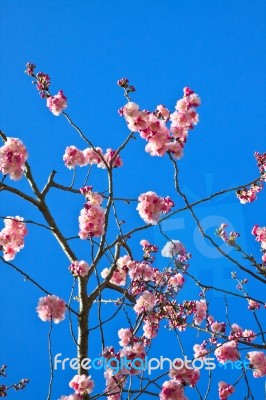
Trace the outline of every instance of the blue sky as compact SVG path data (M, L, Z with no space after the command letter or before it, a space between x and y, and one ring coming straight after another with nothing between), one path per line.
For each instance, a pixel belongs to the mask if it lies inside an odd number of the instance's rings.
M152 110L159 104L164 104L172 110L184 86L191 86L202 99L199 125L190 134L180 166L181 185L193 201L218 190L246 183L259 175L253 155L254 151L265 152L265 133L266 51L265 1L254 0L208 1L109 1L5 1L1 2L0 127L8 136L20 138L28 148L32 170L39 184L43 185L52 169L58 171L57 180L68 185L73 175L63 166L62 157L66 146L73 144L81 148L87 147L62 117L56 118L48 110L28 77L23 72L27 61L34 62L40 71L50 73L52 94L62 88L68 99L68 113L96 146L117 148L127 133L126 124L116 111L126 102L116 82L120 77L128 77L137 90L132 99L143 108ZM38 320L35 314L35 307L41 293L4 265L1 265L1 358L9 367L9 377L11 381L24 376L30 377L31 383L25 392L16 394L17 399L45 398L48 380L46 347L48 326ZM144 152L144 141L137 139L123 153L124 167L116 172L116 195L138 196L141 192L152 190L163 196L173 193L172 168L166 160L151 157ZM30 226L25 249L16 258L15 263L38 280L52 292L67 298L72 281L67 271L68 263L55 241L38 228ZM265 225L265 193L260 193L257 203L241 206L233 194L198 207L198 213L210 230L224 217L241 235L240 242L246 250L260 258L259 247L249 233L254 224ZM163 227L175 239L180 239L193 254L191 269L203 279L233 288L229 275L231 268L220 258L215 257L206 244L200 242L189 214L182 214ZM66 234L77 234L76 218L81 207L81 200L54 191L49 198L49 203L60 225ZM0 215L21 215L25 218L40 220L36 210L14 197L1 192ZM55 352L68 353L75 350L64 337L69 333L66 322L56 328L54 336ZM53 399L68 393L67 382L72 373L68 371L56 379ZM104 172L98 170L92 179L95 190L105 190ZM127 222L140 226L141 220L132 207L125 210ZM164 242L156 229L147 233L147 238L162 246ZM223 298L215 294L213 300L218 313L222 312ZM261 397L263 382L256 379L254 383L256 399ZM82 257L86 257L87 247L74 244ZM231 313L235 318L239 304L232 301ZM112 326L110 342L116 341L116 327ZM79 170L78 184L84 180L86 172ZM189 287L185 295L196 296L197 291ZM250 285L250 293L257 293L257 287ZM156 345L165 352L162 339ZM135 250L138 255L139 247L135 244ZM17 186L26 187L22 181ZM189 340L195 340L194 332ZM240 317L239 324L245 323Z

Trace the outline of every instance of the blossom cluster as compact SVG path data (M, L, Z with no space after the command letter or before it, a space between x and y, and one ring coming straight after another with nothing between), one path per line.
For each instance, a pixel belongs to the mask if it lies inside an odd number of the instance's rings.
M261 244L261 249L263 253L262 260L265 264L266 262L266 227L260 227L257 225L255 225L252 230L252 234L256 237L256 241L260 242Z
M5 175L9 175L10 179L15 180L15 181L20 179L25 169L25 163L28 158L28 154L26 148L22 142L22 141L17 138L8 137L4 145L0 149L0 171Z
M80 374L82 375L75 375L69 383L69 387L73 389L75 393L68 396L62 395L59 400L81 400L85 394L89 394L93 391L94 387L94 382L91 378L91 376L87 376L84 374Z
M186 87L184 91L183 99L178 100L175 107L176 111L171 114L163 105L159 105L155 111L151 112L144 110L140 110L138 105L131 101L119 110L120 115L124 117L128 125L128 128L133 132L139 132L141 137L148 142L145 148L146 152L153 156L162 156L168 153L172 154L174 158L180 159L183 155L183 148L187 140L189 129L192 129L198 122L199 118L196 109L200 104L200 98L190 89ZM167 121L171 121L169 129L167 126Z
M169 374L170 378L181 383L184 386L189 386L194 387L198 381L200 377L200 373L198 369L194 369L190 367L188 369L184 364L181 368L181 363L180 361L176 361L174 367L169 372Z
M223 381L220 381L218 385L218 388L219 400L227 400L228 397L235 392L235 390L233 386Z
M17 216L15 217L9 216L4 219L5 226L0 232L0 248L3 252L3 258L7 261L14 259L17 252L19 252L24 246L24 238L27 233L27 229L22 217Z
M144 110L140 110L138 105L130 101L118 111L124 117L128 125L128 128L133 132L139 132L141 137L148 142L145 148L146 152L153 156L163 156L168 152L178 159L182 158L184 144L186 143L189 129L193 129L194 125L198 123L199 118L196 109L200 104L200 98L190 88L184 88L184 95L182 99L178 100L175 107L176 111L170 114L169 110L162 105L159 105L155 111L151 112ZM170 128L167 127L167 123L170 119Z
M163 257L174 258L180 261L181 262L185 262L192 256L188 253L187 253L185 248L182 243L178 240L174 240L167 242L163 249L162 249L161 253Z
M89 237L98 237L104 234L105 213L103 208L101 205L103 198L100 194L96 192L92 192L92 187L86 187L81 189L81 191L85 196L88 201L84 204L84 208L81 210L79 218L79 229L80 227L79 235L82 240L86 239Z
M240 234L236 232L231 231L228 237L228 235L225 229L226 229L227 225L226 223L222 223L219 228L215 232L217 236L218 236L226 243L231 246L235 245L236 241L236 238L240 236Z
M237 198L240 200L240 203L244 204L252 202L257 199L257 193L261 191L263 188L263 182L266 181L266 153L261 154L257 152L255 152L254 156L257 162L257 166L258 166L261 176L258 182L253 183L249 188L246 187L238 190L236 193Z
M47 99L47 106L52 113L56 116L59 116L67 106L67 99L62 90L59 90L57 94L53 96L49 96Z
M48 295L48 296L40 298L36 310L40 319L45 322L53 320L56 324L60 322L65 319L66 308L66 304L63 299L61 299L58 297L54 295Z
M188 400L184 393L184 388L181 382L180 381L170 380L169 381L165 381L162 386L162 389L159 395L160 400L177 400L175 399L184 400Z
M141 218L147 223L152 224L157 224L162 215L168 213L174 205L173 201L168 197L163 198L158 196L155 192L149 191L148 192L141 194L138 198L139 203L138 204L137 209L139 213Z
M109 148L106 151L104 154L103 151L100 147L93 148L89 147L84 150L83 151L74 146L70 146L66 148L63 158L65 164L67 168L72 169L79 165L80 167L84 166L96 164L98 168L106 169L106 167L113 168L121 167L124 164L119 154L116 154L116 151Z
M27 63L25 73L30 76L36 79L32 83L36 85L36 88L40 94L41 98L46 98L46 104L49 109L55 116L59 116L62 112L67 106L67 99L62 90L59 90L57 94L53 96L50 94L49 89L51 81L49 75L42 72L35 73L36 64L31 63Z
M84 277L88 275L89 269L89 265L83 260L79 261L75 261L70 265L69 269L70 271L74 277Z
M253 352L248 352L247 356L248 360L249 358L250 366L253 370L253 376L256 378L262 377L266 375L266 356L263 352L255 351L251 351Z

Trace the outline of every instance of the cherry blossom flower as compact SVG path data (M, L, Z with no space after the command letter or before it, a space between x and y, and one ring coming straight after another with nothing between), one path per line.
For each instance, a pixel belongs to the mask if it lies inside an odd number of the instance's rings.
M15 180L15 181L20 179L25 169L25 163L28 158L28 154L26 148L22 142L22 141L17 138L12 138L8 137L4 145L0 149L0 171L5 175L9 175L10 179Z
M236 193L237 198L239 199L241 204L244 204L252 202L256 200L257 198L257 193L261 191L263 188L262 184L258 183L259 184L254 183L248 188L239 189Z
M48 296L40 298L36 310L40 319L43 321L49 321L53 320L56 324L65 319L66 307L64 300L63 300L58 297L54 295L48 295Z
M173 201L168 197L163 198L158 196L155 192L150 191L140 195L138 198L139 203L138 204L137 209L139 212L141 218L147 223L153 224L157 224L162 214L168 213L174 205Z
M255 225L252 230L252 233L255 237L256 235L256 241L260 242L261 244L261 249L263 253L262 260L265 264L266 262L266 227L260 227L257 225Z
M233 386L229 384L225 383L227 382L220 381L218 384L218 389L219 399L222 400L226 400L229 396L235 392L235 390Z
M168 380L170 381L165 381L162 386L162 389L159 395L160 400L188 400L188 398L184 395L184 391L183 387L181 383L174 380Z
M75 375L69 383L70 388L72 388L75 392L75 394L79 395L90 394L93 390L94 386L94 382L91 378L91 376L87 376L83 374L81 375Z
M149 292L150 291L144 291L142 295L140 297L136 302L135 307L134 305L134 310L137 314L141 314L143 312L147 312L152 310L156 303L156 298L154 294Z
M84 277L88 275L89 269L89 265L83 260L79 261L75 261L70 265L69 269L74 277Z
M207 309L207 307L206 300L199 300L201 301L196 301L196 311L194 315L194 322L196 325L200 325L206 317Z
M163 249L162 249L161 253L163 257L167 257L171 258L173 257L179 259L179 261L183 262L187 260L189 255L187 254L185 246L178 240L172 240L168 242L167 242Z
M251 310L260 309L260 304L257 302L251 299L249 299L248 302L248 309Z
M194 387L198 381L200 377L200 373L198 369L194 369L190 367L188 369L184 364L181 368L181 363L180 361L176 361L173 367L173 368L170 369L169 374L170 378L180 383L184 386L189 386Z
M22 217L16 216L17 217L9 216L4 219L5 226L0 232L0 248L3 252L3 256L6 261L9 261L14 259L17 252L19 252L24 246L24 238L27 233L27 229Z
M118 332L118 337L120 338L119 345L123 347L128 346L132 340L133 338L133 333L132 329L128 328L125 329L121 328Z
M62 112L67 106L67 99L62 90L60 90L57 95L48 97L47 100L47 106L52 113L56 116L59 116Z
M74 146L70 146L66 148L65 153L63 156L63 159L67 168L72 169L76 167L77 166L84 166L86 162L85 159L85 157L82 151L81 151Z
M84 240L90 237L98 237L103 235L104 231L105 215L103 207L102 208L101 203L104 198L96 192L93 193L90 188L90 191L86 193L86 197L88 201L85 204L83 209L81 210L79 218L79 227L80 229L79 234L80 238Z
M239 359L239 353L237 347L237 345L235 341L229 341L217 347L214 353L220 363L224 364L227 361L235 361Z
M262 377L266 375L266 355L262 352L257 351L247 352L247 358L248 358L250 362L250 366L253 370L253 376L256 378Z
M80 396L75 394L72 394L68 396L62 395L64 396L61 396L59 400L81 400L81 397Z

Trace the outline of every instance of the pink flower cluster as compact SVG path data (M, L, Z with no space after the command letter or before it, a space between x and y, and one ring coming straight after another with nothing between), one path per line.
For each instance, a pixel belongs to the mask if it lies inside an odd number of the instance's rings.
M228 397L235 392L235 390L233 386L229 384L225 383L227 382L220 381L218 385L218 389L219 399L222 400L227 400Z
M181 367L181 362L175 362L175 367L170 370L169 374L170 378L180 383L184 386L190 386L194 387L198 381L200 377L200 374L199 370L191 368L187 368L185 365Z
M63 156L63 159L67 168L71 169L77 166L83 167L84 166L96 164L98 168L104 168L105 170L106 166L114 168L120 167L124 164L119 154L116 154L116 151L109 148L107 149L105 155L100 147L97 147L94 149L90 147L84 150L80 150L74 146L67 147Z
M235 323L231 325L232 330L229 336L228 335L229 340L235 340L239 339L244 341L246 342L250 342L254 340L256 335L254 331L245 329L244 331L240 326Z
M123 329L122 327L118 332L118 337L120 338L119 345L123 347L127 346L132 342L133 338L133 330L129 328Z
M95 149L89 147L84 150L80 150L74 146L67 147L63 156L63 159L67 168L83 167L87 165L91 165L96 164L98 168L106 168L106 166L114 168L120 167L124 164L119 154L116 154L116 151L111 149L107 149L105 155L100 147L95 147Z
M172 380L168 380L170 381L165 381L162 386L162 389L159 395L160 400L188 400L188 398L184 395L184 391L183 386L179 381Z
M28 154L26 148L20 139L8 137L4 145L0 149L0 170L4 175L9 174L10 179L15 180L19 180L22 176L25 169L25 163L28 158Z
M156 296L152 293L148 291L144 291L142 295L138 298L134 307L134 311L138 314L145 312L145 313L151 311L154 307L156 303Z
M261 176L261 180L264 181L266 180L266 153L263 153L261 154L257 152L256 151L254 155L257 161L257 164L259 168Z
M107 400L120 400L121 396L120 391L123 387L125 383L125 376L119 373L114 375L113 370L110 368L104 372L104 376L106 380L106 388L105 392L107 395Z
M247 352L247 358L248 358L250 362L250 366L253 370L253 376L256 378L262 377L266 375L266 355L262 352L257 351Z
M249 299L248 302L248 309L251 310L260 309L260 304L257 302L251 299Z
M89 265L83 260L79 261L75 261L70 265L69 269L74 277L84 277L88 275L89 267Z
M168 242L167 242L165 246L163 248L161 252L161 253L163 257L176 258L180 261L183 262L187 261L190 256L190 254L186 252L186 249L182 243L178 240L172 240Z
M16 216L17 217L8 216L4 220L5 227L1 230L0 235L0 248L3 252L3 258L7 261L14 259L17 252L19 252L24 246L24 238L27 233L27 229L22 217Z
M49 321L53 320L56 324L65 319L66 308L66 304L63 299L61 299L58 297L54 295L48 295L48 296L40 298L36 310L40 319L43 321Z
M89 237L97 237L102 236L104 232L105 216L104 210L101 205L103 199L101 195L96 192L92 192L91 187L86 187L89 188L86 192L86 188L81 190L85 194L87 201L84 206L80 213L79 220L79 229L80 227L79 235L82 240L86 239Z
M230 232L229 237L225 229L227 226L227 224L223 223L221 225L216 231L217 236L218 236L226 243L231 246L235 245L236 241L236 238L240 236L240 234L236 232Z
M120 372L126 375L129 373L132 375L137 375L141 373L142 371L142 367L144 364L144 362L146 354L143 344L141 342L137 342L132 345L124 347L119 351L119 358L125 358L129 360L132 360L132 363L129 363L128 366L131 369L125 368Z
M252 234L256 237L256 241L260 242L261 244L261 249L263 253L262 260L265 264L266 262L266 227L260 227L257 225L255 225L252 230Z
M217 347L214 353L218 361L223 364L227 362L225 361L235 361L239 359L239 353L238 351L236 342L233 340L228 342L227 342L222 345L219 345L219 347Z
M41 72L36 73L36 77L37 81L35 82L37 90L39 91L40 95L43 98L47 98L45 97L49 96L47 92L48 92L50 84L50 78L48 74L45 74Z
M241 204L251 203L257 199L257 193L261 191L263 188L262 184L258 183L259 184L254 183L248 188L239 189L236 193L237 198L239 199Z
M200 105L200 99L190 88L184 88L184 97L176 103L176 111L171 114L164 106L160 105L153 113L145 110L140 110L138 104L129 101L124 107L119 110L120 115L124 117L130 130L134 132L139 132L141 137L148 142L145 148L145 150L153 156L163 156L168 152L172 154L175 158L180 159L183 154L183 148L187 138L189 129L193 129L194 125L198 123L199 118L195 108ZM169 129L166 124L169 119L171 122Z
M223 333L225 332L226 324L223 322L221 322L215 321L213 317L212 316L208 316L207 320L209 325L212 332L217 333Z
M80 396L75 394L72 394L68 396L62 395L64 396L61 396L59 400L81 400L81 397Z
M67 99L62 90L59 90L58 94L54 96L49 96L47 99L47 106L52 113L56 116L59 116L62 112L67 106Z
M91 376L87 376L83 374L81 375L75 375L71 381L69 383L70 388L72 388L75 392L76 395L80 395L82 396L85 394L90 394L93 390L94 386L94 382L91 378Z
M206 300L199 300L201 301L196 301L196 311L194 314L194 322L196 325L200 325L206 318L207 312L207 307Z
M126 255L127 256L123 256L118 259L116 265L117 267L113 273L112 277L110 280L110 282L116 285L120 286L124 286L126 283L126 279L128 270L134 266L135 266L135 262L133 262L130 256ZM107 267L101 273L101 277L105 279L108 275L110 271Z
M141 194L138 198L139 203L138 204L137 209L139 212L141 218L147 223L153 224L157 224L162 214L168 213L174 205L173 201L168 197L163 198L158 196L155 192L149 191L148 192Z

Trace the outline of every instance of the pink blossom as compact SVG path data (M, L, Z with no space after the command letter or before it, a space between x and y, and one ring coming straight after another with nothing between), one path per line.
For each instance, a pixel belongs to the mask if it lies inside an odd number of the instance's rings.
M257 351L247 352L247 358L248 358L250 362L250 366L253 370L253 376L256 378L262 377L266 375L266 355L262 352Z
M219 388L218 387L219 399L222 400L226 400L229 396L235 392L235 390L233 386L229 384L225 383L227 382L220 381L218 384Z
M10 179L15 180L15 181L20 179L25 169L25 163L28 158L28 154L26 148L20 139L8 137L4 145L0 149L0 170L4 176L5 175L9 174Z
M263 253L262 260L265 264L266 262L266 227L260 227L257 225L255 225L252 230L252 233L255 237L256 235L256 241L260 242L261 244L261 248Z
M113 373L113 369L109 368L104 372L104 376L106 380L106 388L105 392L109 395L107 395L107 400L120 400L121 396L120 392L125 384L125 376L120 373L114 375Z
M193 346L194 354L194 359L198 358L200 359L204 359L206 354L209 352L206 350L204 345L203 344L199 345L200 344L196 344Z
M210 326L211 331L215 333L223 333L225 332L226 324L223 322L221 322L215 321L213 317L212 316L208 316L207 321L208 319L208 323Z
M181 261L186 261L188 257L187 258L187 254L185 246L178 240L172 240L168 242L167 242L163 249L161 253L163 257L168 257L170 258L175 257Z
M168 285L171 285L173 287L182 287L184 283L184 276L180 273L178 273L170 277L170 279L168 281Z
M3 252L3 256L6 261L9 261L15 258L16 253L20 251L24 246L24 238L27 233L27 229L22 217L17 216L15 217L9 216L4 219L5 226L0 232L0 248Z
M80 396L75 394L72 394L68 396L62 395L64 396L61 396L59 400L81 400L81 397Z
M70 388L72 388L75 392L75 394L79 395L90 394L93 390L94 386L94 382L91 378L91 376L88 376L88 377L84 374L80 375L75 375L69 383Z
M79 235L82 240L86 239L89 237L98 237L103 235L104 231L105 218L105 214L104 210L101 205L102 200L102 196L97 193L90 190L85 194L88 201L85 204L83 209L81 210L79 218L79 229L80 227Z
M129 276L132 280L136 280L141 279L145 281L150 281L153 279L154 273L154 269L146 262L144 261L140 263L134 263L130 264L129 272Z
M154 294L149 292L150 291L144 291L143 293L136 302L135 307L134 305L134 310L137 314L141 314L143 312L148 312L152 310L156 303L156 298Z
M62 112L67 106L67 102L66 101L67 99L62 90L60 90L57 95L48 97L47 100L47 106L52 113L56 116L59 116Z
M229 341L218 347L216 349L214 353L217 358L218 361L223 364L227 361L235 361L239 359L239 353L237 347L237 345L235 341Z
M139 195L138 200L139 202L137 208L139 212L141 218L147 223L153 224L157 224L162 214L168 213L174 205L173 201L168 197L164 198L160 197L155 193L151 191Z
M191 367L187 368L184 364L181 368L181 362L177 361L171 369L169 373L170 378L184 385L190 386L194 387L198 381L200 377L200 373L199 370L191 368Z
M130 346L124 347L119 353L119 357L120 359L125 357L129 360L132 360L132 364L128 364L128 367L132 367L128 370L128 368L124 368L121 372L126 375L129 373L132 375L137 375L141 373L142 371L142 367L144 367L144 361L146 354L143 344L141 342L137 342Z
M119 341L119 345L123 347L128 346L132 340L133 338L133 333L132 329L128 328L125 329L121 328L118 332L118 336L121 340Z
M194 322L196 325L200 325L206 317L207 309L207 305L205 300L199 300L201 301L196 301L196 311L194 315Z
M85 159L84 154L78 149L74 146L70 146L66 148L65 153L63 156L63 159L67 168L71 169L76 167L77 166L84 166L86 162Z
M102 158L104 158L103 150L99 147L95 147L95 149L94 149L90 147L82 151L85 159L86 166L88 164L97 164L98 167L100 163L103 163Z
M255 183L251 185L250 188L244 188L237 191L236 194L237 198L239 199L241 204L244 204L252 202L256 200L257 198L257 193L261 191L263 187L262 188L262 184L259 184Z
M170 381L165 381L162 386L162 389L159 395L160 400L188 400L188 398L184 395L184 391L183 387L181 383L174 380L168 380Z
M249 299L248 302L248 309L251 310L260 309L260 304L257 302L251 299Z
M261 175L261 179L265 181L266 179L266 153L263 153L261 154L257 152L256 151L254 155L257 161L257 164L259 168Z
M110 148L109 147L106 151L105 155L104 153L104 158L109 168L114 168L121 167L123 164L123 162L119 154L118 153L115 157L116 151L117 150L113 150ZM106 168L106 166L101 159L101 162L98 163L98 167L102 168Z
M70 265L69 269L75 278L76 277L84 277L88 275L89 269L89 265L83 260L79 261L75 261Z
M162 118L166 123L169 120L170 116L170 111L163 105L158 105L156 109L156 112L155 113L158 118Z
M110 282L116 285L120 286L124 286L126 283L126 279L128 270L135 264L132 260L130 256L126 255L119 258L118 257L117 264L116 262L117 267L114 271L111 280L110 278ZM111 269L106 268L102 271L101 276L105 279L108 275Z
M159 321L155 314L153 313L149 313L145 318L143 327L144 335L147 339L151 339L156 337L159 329Z
M40 319L43 321L49 321L53 320L56 324L65 319L66 307L64 300L63 300L58 297L54 295L48 295L48 296L40 298L36 310Z

